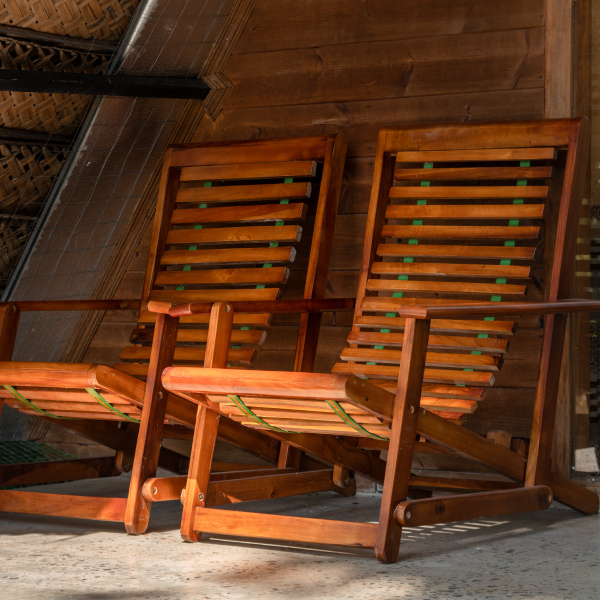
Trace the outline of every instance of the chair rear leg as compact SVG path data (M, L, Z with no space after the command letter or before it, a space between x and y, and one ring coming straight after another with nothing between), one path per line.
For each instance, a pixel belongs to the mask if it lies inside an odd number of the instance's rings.
M375 551L378 560L385 563L396 562L398 558L402 528L396 521L394 514L397 504L407 499L409 485L413 453L417 432L417 424L430 323L428 320L419 320L407 318L405 326L404 339L397 394L394 409L391 435L386 468Z

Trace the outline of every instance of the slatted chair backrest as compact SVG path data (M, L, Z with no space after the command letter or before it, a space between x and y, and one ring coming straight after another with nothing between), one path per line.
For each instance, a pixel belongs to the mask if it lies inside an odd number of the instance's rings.
M403 305L530 301L570 297L579 206L571 202L578 124L568 120L555 121L389 129L380 131L378 149L353 328L334 372L355 374L391 391L396 391L405 320L396 315L397 308ZM506 319L432 320L421 405L456 421L473 412L501 366L516 324Z
M168 148L165 159L140 311L139 325L130 338L134 344L123 351L118 369L136 376L145 376L150 353L155 315L145 309L149 300L157 300L178 303L230 300L276 300L288 278L302 239L302 251L310 252L303 298L322 298L325 291L334 222L338 204L346 145L343 135L326 135L313 137L181 145ZM248 367L264 340L271 315L265 314L237 314L228 363L234 367ZM175 357L176 364L201 364L204 358L208 315L182 318ZM304 315L301 322L296 363L297 370L311 370L315 351L305 340L311 317Z

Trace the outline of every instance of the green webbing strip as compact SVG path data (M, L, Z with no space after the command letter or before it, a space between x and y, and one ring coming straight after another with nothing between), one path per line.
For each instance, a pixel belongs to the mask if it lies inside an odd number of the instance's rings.
M384 438L370 432L363 427L351 418L343 409L338 402L334 401L326 400L326 402L342 420L346 422L347 424L358 432L368 436L369 437L380 440L388 441L388 438Z
M26 406L30 408L36 412L45 416L58 419L73 420L78 420L72 417L67 417L55 415L49 412L44 410L37 406L27 399L15 389L11 386L3 383L3 387L8 391L18 400Z
M125 414L120 411L113 406L106 400L93 388L85 388L85 390L105 408L110 411L114 413L128 421L136 423L140 423L139 420Z
M237 395L228 395L229 399L245 414L251 419L257 423L262 425L272 430L285 433L298 433L296 432L290 431L279 428L272 425L263 420L250 409L244 403Z

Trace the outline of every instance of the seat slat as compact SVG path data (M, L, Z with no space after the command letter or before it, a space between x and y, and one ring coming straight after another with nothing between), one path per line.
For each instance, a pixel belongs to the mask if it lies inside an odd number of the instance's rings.
M502 361L497 356L453 353L432 352L428 352L426 356L426 366L433 367L470 368L488 371L498 371ZM402 352L397 350L362 348L345 348L341 353L340 358L346 361L363 362L365 361L383 364L400 364Z
M231 335L231 343L239 344L262 345L266 337L266 332L262 330L245 330L233 329ZM177 342L204 343L207 341L208 333L208 329L185 329L179 328L177 336ZM153 341L154 328L147 328L143 329L134 329L130 337L130 342L134 344L149 343Z
M490 295L496 294L501 295L523 295L526 291L526 286L521 285L486 283L458 282L434 281L436 282L396 280L389 279L368 279L366 289L372 291L395 291L418 292L429 292L471 294Z
M204 360L206 348L186 347L177 347L175 350L175 361L190 362L200 362ZM142 347L135 346L131 347L126 347L122 352L120 358L124 361L136 361L149 360L151 351L151 347ZM250 364L256 353L256 350L249 348L242 348L240 349L234 348L229 350L228 360L232 362L245 363Z
M428 347L434 349L446 349L451 350L455 349L474 350L486 352L505 353L508 348L508 341L501 339L495 339L471 337L459 336L448 336L430 335L428 341ZM351 332L347 339L348 343L353 344L369 345L402 346L404 341L404 335L400 333L370 332Z
M371 273L383 275L417 275L451 277L459 276L466 277L526 279L530 277L532 269L528 266L510 265L476 264L429 263L383 262L379 261L371 264Z
M504 246L497 245L483 246L459 245L399 244L379 244L377 248L377 255L382 256L413 257L462 258L529 260L534 259L536 250L534 247Z
M302 177L313 177L316 173L317 165L316 161L291 161L289 162L275 162L219 165L185 167L181 169L180 181L216 181L248 179Z
M295 182L293 183L261 184L255 185L237 185L217 187L204 187L179 189L176 198L176 202L220 203L225 202L250 201L269 199L305 198L310 197L312 188L311 182Z
M534 226L461 226L401 225L385 225L382 229L382 237L401 238L420 238L469 239L538 239L540 227Z
M229 269L177 271L161 271L156 275L155 285L190 285L211 284L232 285L255 284L282 284L286 282L290 272L287 267L280 267L264 268L247 268Z
M388 205L386 212L386 219L443 219L448 220L455 219L459 220L476 219L539 219L543 217L545 205L541 204L472 205L403 205Z
M227 301L274 300L278 298L281 291L277 288L250 289L244 288L227 288L225 289L178 290L152 290L149 295L149 301L157 301L178 303L195 302L208 302Z
M170 250L163 253L160 264L164 265L187 264L225 264L293 262L296 255L295 247L281 246L280 247L254 248L235 248L192 250Z
M486 392L486 388L450 385L435 383L424 383L422 387L422 395L430 397L438 397L447 399L451 398L460 399L470 399L474 401L480 401L484 399ZM397 381L385 379L369 379L369 382L390 392L396 394L397 390Z
M495 379L493 373L488 371L467 371L456 369L432 369L426 368L424 374L424 381L429 382L464 384L472 384L489 386L493 385ZM371 365L363 363L353 363L336 363L331 371L334 373L340 373L353 374L359 377L375 377L381 379L386 379L397 381L399 369L397 365Z
M539 166L527 167L478 167L456 168L396 168L394 175L394 179L399 181L406 180L479 180L483 179L491 180L514 179L544 179L552 177L552 167Z
M364 310L378 312L392 312L397 311L399 306L439 305L447 305L451 303L453 305L481 305L483 302L475 300L465 300L430 298L397 298L387 297L365 296L361 304L361 309ZM522 302L520 300L511 300L512 303Z
M505 161L538 160L551 159L555 159L557 155L556 149L552 147L539 147L537 148L514 148L498 149L494 148L472 149L432 150L410 151L400 151L396 153L396 163L417 162L419 163L428 162L440 163L438 162Z
M470 198L474 199L493 198L545 198L548 194L548 186L446 186L434 187L406 186L399 186L390 188L389 198L412 198L419 199L423 198L440 199L453 199Z
M271 225L267 226L214 228L202 229L188 229L172 230L168 232L166 241L167 245L186 244L210 244L243 243L296 242L300 240L302 228L296 225L282 226Z
M289 204L277 204L208 208L190 208L174 210L171 219L171 224L195 224L247 222L261 222L283 220L297 220L306 218L307 204L291 203Z
M513 335L515 331L515 323L511 321L460 320L432 319L430 332L435 333L445 333L452 332L484 334ZM355 318L354 325L360 328L375 328L404 329L405 325L405 318L401 317L394 317L363 315Z

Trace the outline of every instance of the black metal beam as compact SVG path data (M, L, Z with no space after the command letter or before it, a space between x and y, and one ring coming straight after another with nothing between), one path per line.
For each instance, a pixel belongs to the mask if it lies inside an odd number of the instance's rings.
M44 71L10 70L0 68L0 91L95 95L183 99L195 99L204 100L211 89L203 80L195 78L152 77L142 76L71 73L59 73Z
M11 128L0 127L0 143L9 144L35 146L59 146L61 147L70 146L73 140L70 137L61 135L53 135L43 132Z
M55 47L64 48L77 51L89 51L97 53L115 53L119 43L99 40L76 38L36 31L29 29L4 25L0 25L0 36L20 41Z

